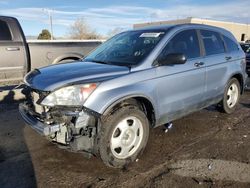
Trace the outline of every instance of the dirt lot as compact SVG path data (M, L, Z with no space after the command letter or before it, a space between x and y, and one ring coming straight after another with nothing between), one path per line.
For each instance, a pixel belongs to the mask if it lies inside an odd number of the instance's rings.
M93 187L206 187L250 187L250 91L246 91L242 98L238 110L232 115L227 115L216 111L215 107L210 107L174 122L173 128L165 134L162 127L151 130L149 142L144 154L139 159L126 169L120 170L106 167L98 158L85 159L81 154L67 152L50 143L24 124L17 110L17 101L11 104L0 101L0 187Z

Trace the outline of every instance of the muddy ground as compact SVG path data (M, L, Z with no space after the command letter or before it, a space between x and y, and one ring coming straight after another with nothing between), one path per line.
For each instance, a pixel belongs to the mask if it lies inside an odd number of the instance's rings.
M17 101L10 103L0 102L0 187L94 187L202 187L250 187L250 91L246 91L242 98L239 106L236 112L232 115L228 115L218 112L215 107L210 107L190 115L177 121L173 122L174 125L172 129L165 133L162 127L151 130L148 144L145 151L138 161L133 163L126 169L119 170L106 167L98 158L87 159L80 154L76 153L71 153L61 149L46 140L24 124L17 110Z

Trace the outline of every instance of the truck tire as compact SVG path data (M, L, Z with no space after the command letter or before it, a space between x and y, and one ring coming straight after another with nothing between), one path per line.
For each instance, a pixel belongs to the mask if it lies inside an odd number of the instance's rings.
M230 114L234 112L239 101L240 97L240 86L239 81L235 78L231 78L228 83L224 92L224 96L222 101L221 101L220 105L222 109L225 113Z
M143 151L147 143L149 134L149 122L144 112L136 106L132 105L128 105L120 108L110 114L102 121L100 129L99 140L98 147L99 145L99 153L101 158L106 165L111 167L118 168L122 168L126 166L131 162L137 159L137 158Z

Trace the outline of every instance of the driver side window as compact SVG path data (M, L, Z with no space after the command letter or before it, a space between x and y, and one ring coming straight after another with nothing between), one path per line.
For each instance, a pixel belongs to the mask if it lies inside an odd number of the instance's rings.
M196 30L185 30L175 35L167 44L164 48L160 55L160 57L166 57L166 55L174 53L181 53L185 55L187 59L195 58L200 57L200 50L199 43Z

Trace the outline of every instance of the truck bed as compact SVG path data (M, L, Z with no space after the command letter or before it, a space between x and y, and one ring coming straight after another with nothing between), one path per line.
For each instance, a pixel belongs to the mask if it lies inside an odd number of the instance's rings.
M22 80L24 75L31 70L37 68L53 64L69 62L77 60L81 60L85 56L92 50L102 43L102 40L30 40L27 42L24 34L20 24L16 18L12 17L4 16L0 16L0 49L1 53L0 64L0 85L12 82L18 83Z
M27 42L29 47L31 62L31 70L35 68L37 68L49 65L68 61L81 59L103 42L105 40L28 40Z

